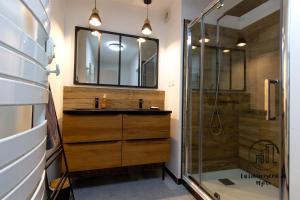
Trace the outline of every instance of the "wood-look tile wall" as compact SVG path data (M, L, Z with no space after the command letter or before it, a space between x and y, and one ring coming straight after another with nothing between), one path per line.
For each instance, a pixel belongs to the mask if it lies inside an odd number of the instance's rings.
M280 139L280 122L278 119L276 120L267 121L265 118L266 113L262 111L247 111L245 112L241 112L239 118L239 139L238 143L239 149L239 162L240 168L246 171L251 173L262 177L262 179L268 181L274 185L278 186L280 152L277 151L280 147L279 143Z
M211 118L214 110L214 105L215 93L207 92L204 94L203 121L204 128L202 138L202 166L199 165L199 149L201 144L199 142L199 108L199 91L193 91L192 96L192 119L191 145L192 149L191 158L192 162L189 171L192 173L198 173L201 166L203 172L205 172L221 170L239 168L239 159L238 152L239 148L238 137L238 121L239 113L243 111L249 110L249 106L250 98L249 94L245 93L220 92L218 107L223 128L223 133L218 136L214 136L211 132L210 126L211 122Z
M156 106L160 108L160 109L164 109L164 105L165 93L164 91L152 90L128 89L101 88L82 87L64 86L63 107L64 109L81 108L94 108L95 104L95 98L98 97L100 101L105 93L106 94L107 102L107 108L138 108L139 104L139 99L144 99L144 108L149 108L152 106Z
M222 134L218 135L214 135L212 129L217 124L217 116L212 120L213 114L216 110L214 105L215 97L215 93L205 93L204 98L204 113L203 111L204 119L204 132L202 140L203 150L202 149L203 165L203 172L238 168L239 164L238 149L239 145L238 141L239 137L238 123L239 113L245 110L249 109L249 101L250 97L249 94L243 93L232 93L221 92L219 95L218 106L218 110L223 129Z
M239 168L256 175L261 176L263 180L269 181L273 185L278 186L279 154L275 151L274 164L270 155L270 164L263 163L262 165L256 163L255 158L261 151L265 150L265 143L258 144L253 151L252 146L256 143L263 141L268 141L267 144L274 144L279 148L280 130L279 120L265 121L265 111L255 111L250 109L250 94L242 92L238 93L230 93L220 92L218 107L223 128L223 134L215 136L211 133L210 126L214 105L214 93L204 93L204 129L202 137L202 166L199 165L199 150L200 146L199 137L199 91L193 91L192 112L192 119L191 146L192 150L191 157L191 165L189 169L189 173L198 173L202 167L203 172L217 171L222 170ZM269 178L264 178L267 176L272 176Z
M279 79L280 75L280 13L278 11L243 29L242 32L246 39L248 44L246 49L247 53L247 91L250 95L250 110L245 112L240 113L239 122L239 160L240 168L253 174L260 176L264 180L271 182L272 185L278 186L279 166L279 154L276 150L276 146L279 150L280 134L280 124L279 120L266 121L265 118L266 112L263 111L264 107L264 79ZM272 93L270 102L272 110L272 115L278 115L279 99L279 91L277 87ZM262 156L264 159L258 158ZM274 161L273 158L273 152L274 154Z
M280 78L280 12L278 11L243 29L242 32L247 42L246 55L247 53L247 90L251 95L251 105L250 103L252 109L263 110L264 108L264 79L271 79L275 80ZM271 106L274 107L275 103L274 96L271 96Z

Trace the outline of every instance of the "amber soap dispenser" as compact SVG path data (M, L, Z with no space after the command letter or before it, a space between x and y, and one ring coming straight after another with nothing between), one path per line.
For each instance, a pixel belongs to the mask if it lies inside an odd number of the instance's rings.
M101 102L101 109L103 109L107 108L107 101L106 94L104 94L102 99Z

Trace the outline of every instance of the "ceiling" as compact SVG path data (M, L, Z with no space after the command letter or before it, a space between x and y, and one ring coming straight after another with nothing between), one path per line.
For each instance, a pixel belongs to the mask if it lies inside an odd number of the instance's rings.
M150 9L158 11L161 11L167 9L170 5L172 1L173 0L152 0L152 2L149 6L149 10ZM126 4L131 6L140 7L145 7L144 1L142 0L109 0L111 1L120 2L118 3Z

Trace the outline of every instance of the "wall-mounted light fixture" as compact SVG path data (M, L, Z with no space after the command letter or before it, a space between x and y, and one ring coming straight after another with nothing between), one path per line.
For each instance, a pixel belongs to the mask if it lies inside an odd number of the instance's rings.
M243 47L247 45L247 43L245 39L246 38L240 37L239 37L237 41L236 46L241 47Z
M147 35L151 35L152 33L152 29L150 23L150 21L148 17L148 5L152 3L152 0L144 0L144 2L147 6L147 17L144 22L144 24L142 28L142 34Z
M92 13L89 19L89 24L96 27L101 26L102 23L101 18L100 18L98 9L96 7L96 0L95 1L95 6L93 10L92 9Z

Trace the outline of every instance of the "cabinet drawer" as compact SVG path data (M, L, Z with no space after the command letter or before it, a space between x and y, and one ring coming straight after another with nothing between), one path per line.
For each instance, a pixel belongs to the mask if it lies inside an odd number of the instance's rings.
M123 141L122 148L122 166L127 166L138 165L156 163L160 163L167 162L169 159L170 140L168 139L160 139L156 140L147 140L127 141Z
M126 140L144 139L163 138L169 138L170 136L170 115L123 115L123 139Z
M122 136L122 115L72 115L64 114L63 121L63 139L64 143L88 142L102 141L106 141L121 140Z
M70 144L64 144L64 147L67 159L69 169L71 172L78 171L109 168L116 167L121 167L121 141L118 142L114 142L92 143Z

